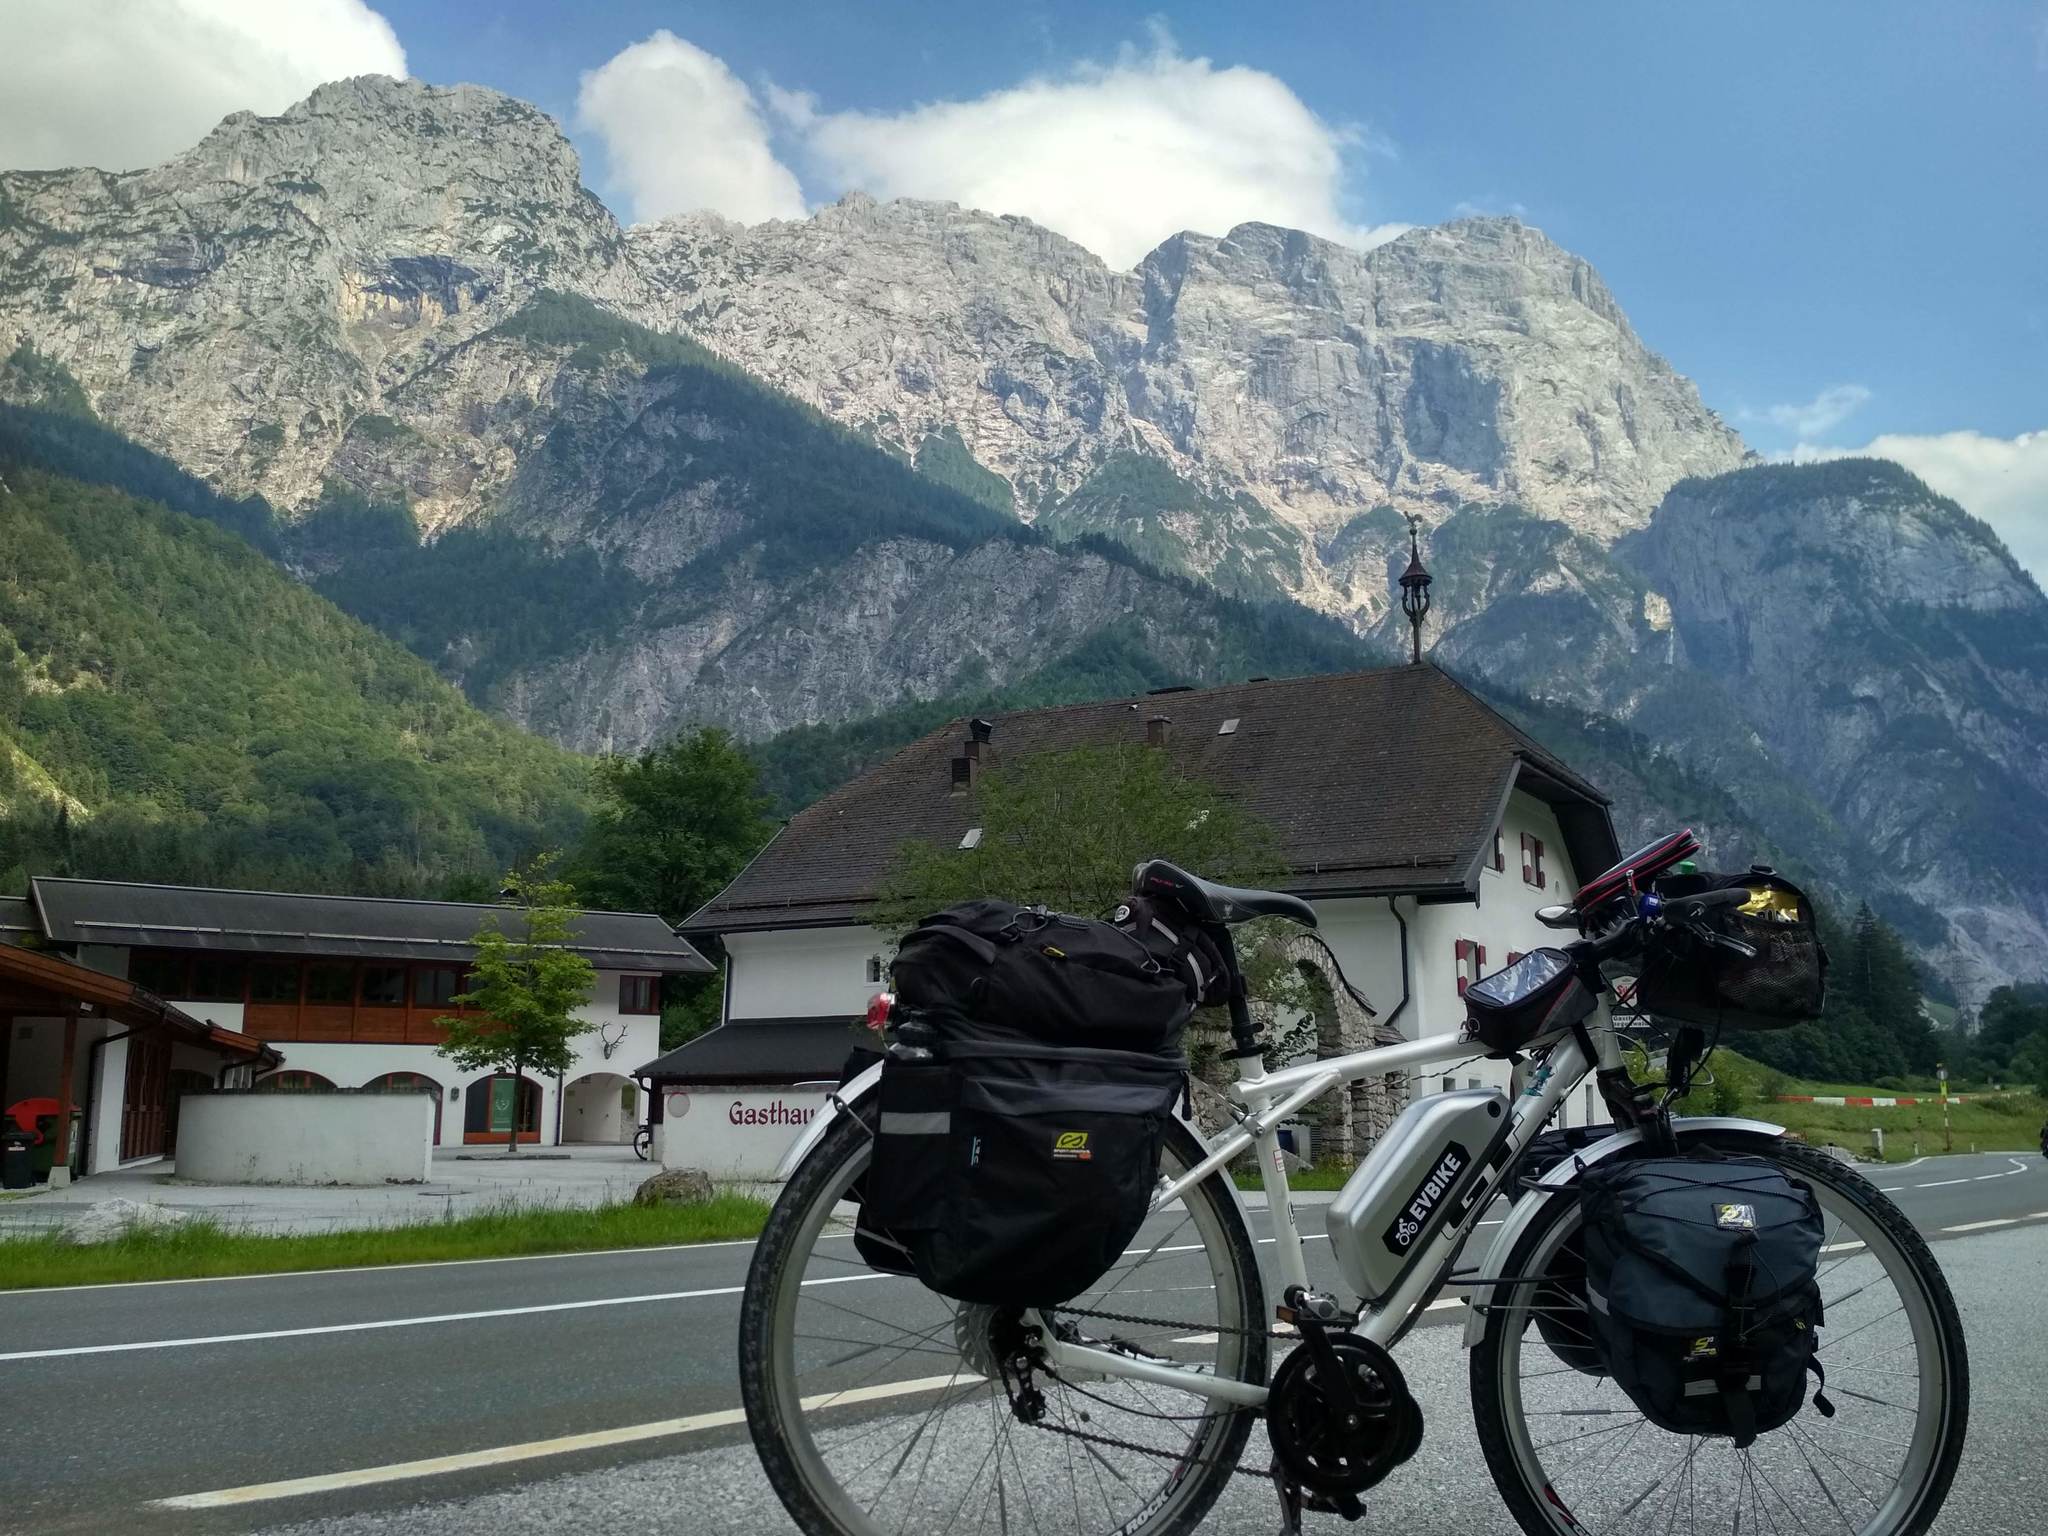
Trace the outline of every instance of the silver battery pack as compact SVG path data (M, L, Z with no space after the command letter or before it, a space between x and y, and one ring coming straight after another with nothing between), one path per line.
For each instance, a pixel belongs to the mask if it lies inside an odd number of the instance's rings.
M1509 1100L1496 1089L1470 1089L1435 1094L1414 1102L1397 1117L1327 1209L1327 1230L1342 1278L1364 1302L1376 1301L1390 1288L1412 1255L1433 1237L1505 1122Z

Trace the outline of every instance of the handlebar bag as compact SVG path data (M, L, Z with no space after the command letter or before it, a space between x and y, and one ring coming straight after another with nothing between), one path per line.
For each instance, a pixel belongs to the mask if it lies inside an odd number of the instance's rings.
M929 1013L1004 1029L1044 1042L1143 1051L1174 1045L1198 1003L1214 988L1220 961L1190 924L1169 924L1148 902L1125 905L1115 923L1083 918L986 898L957 905L925 918L902 940L890 971L897 1002Z
M1071 1300L1107 1274L1141 1228L1157 1181L1164 1127L1183 1088L1187 1063L1176 1049L1146 1053L1052 1044L954 1019L917 1036L934 1041L913 1057L897 1045L885 1060L861 1221L871 1234L862 1251L883 1243L932 1290L956 1300L1006 1306L1049 1306Z
M1672 1433L1728 1436L1740 1448L1791 1420L1802 1408L1808 1371L1825 1387L1816 1351L1824 1316L1817 1276L1825 1223L1812 1189L1763 1157L1693 1157L1606 1161L1588 1170L1580 1182L1587 1315L1596 1347L1607 1371L1651 1422ZM1814 1407L1832 1417L1833 1405L1816 1389Z
M1791 1027L1819 1017L1825 1003L1828 956L1820 940L1813 905L1798 886L1760 865L1743 874L1698 874L1666 877L1655 882L1655 892L1667 900L1738 887L1749 889L1752 900L1739 907L1711 908L1702 919L1708 931L1746 944L1758 951L1755 958L1706 942L1680 929L1660 932L1646 948L1634 1000L1643 1012L1710 1030L1767 1030Z
M1467 1012L1466 1036L1485 1045L1493 1056L1506 1056L1547 1035L1555 1034L1588 1017L1597 1006L1597 997L1578 974L1571 956L1557 948L1542 948L1521 956L1514 963L1468 986L1463 994Z

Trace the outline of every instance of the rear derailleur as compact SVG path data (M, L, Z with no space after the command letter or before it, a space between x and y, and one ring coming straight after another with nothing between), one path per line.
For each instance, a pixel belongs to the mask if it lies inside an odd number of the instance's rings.
M1415 1453L1423 1436L1423 1416L1397 1365L1383 1347L1348 1331L1357 1316L1343 1312L1332 1298L1290 1286L1278 1317L1297 1326L1304 1342L1281 1363L1272 1380L1266 1411L1274 1459L1272 1473L1282 1508L1283 1536L1299 1532L1301 1511L1334 1513L1354 1522L1366 1513L1360 1496Z

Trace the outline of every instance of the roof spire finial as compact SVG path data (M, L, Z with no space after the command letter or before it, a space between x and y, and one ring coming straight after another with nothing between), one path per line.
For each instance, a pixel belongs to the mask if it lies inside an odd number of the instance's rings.
M1429 591L1433 578L1421 562L1419 551L1419 518L1411 515L1409 522L1411 538L1411 561L1399 580L1402 608L1412 627L1412 663L1419 664L1421 660L1421 628L1431 606Z

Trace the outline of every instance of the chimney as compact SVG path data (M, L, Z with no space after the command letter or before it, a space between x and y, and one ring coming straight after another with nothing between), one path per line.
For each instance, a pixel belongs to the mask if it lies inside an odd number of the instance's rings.
M1171 722L1170 717L1162 715L1153 715L1146 721L1146 743L1148 747L1161 748L1166 746L1169 738Z
M951 776L950 793L957 795L966 793L972 782L974 769L974 760L966 756L956 756L950 762Z

